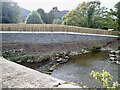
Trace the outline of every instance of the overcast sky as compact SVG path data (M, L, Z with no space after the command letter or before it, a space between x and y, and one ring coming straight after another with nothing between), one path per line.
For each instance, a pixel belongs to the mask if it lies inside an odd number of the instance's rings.
M42 8L46 11L44 12L49 12L53 7L57 6L60 11L63 10L71 10L75 8L78 4L84 1L94 1L92 0L13 0L15 1L19 4L18 5L22 7L31 11L36 10L39 8ZM114 8L114 5L119 1L120 1L120 0L102 0L98 0L101 1L101 5L106 7L109 8Z

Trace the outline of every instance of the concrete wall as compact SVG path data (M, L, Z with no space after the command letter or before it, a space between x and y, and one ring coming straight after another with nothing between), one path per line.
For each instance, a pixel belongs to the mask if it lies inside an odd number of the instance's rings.
M29 33L23 33L25 32L21 33L16 33L18 32L14 33L9 33L10 32L6 33L2 33L2 42L18 43L20 42L21 43L58 43L67 42L78 41L82 41L84 42L89 41L93 41L91 42L96 41L101 41L105 42L108 41L112 41L116 39L118 37L116 36L107 36L101 35L103 36L99 35L86 34L74 33L66 33L62 32L64 33L58 32L49 32L45 33L47 32L42 33L44 32L40 33L41 32L37 33L31 33L33 32Z
M118 37L119 36L104 35L88 34L79 33L63 32L3 32L2 35L2 46L3 44L2 48L5 49L22 48L24 48L27 53L45 53L49 53L55 51L74 51L78 50L78 51L83 48L87 47L91 47L101 45L106 45L107 43L115 41Z

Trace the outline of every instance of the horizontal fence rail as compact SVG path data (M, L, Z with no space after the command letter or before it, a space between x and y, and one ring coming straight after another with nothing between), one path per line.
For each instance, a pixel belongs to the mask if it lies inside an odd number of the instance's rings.
M96 34L111 35L117 35L120 33L117 31L111 31L99 29L86 28L74 26L63 25L51 24L0 24L0 31L49 31L56 32L54 31L61 32L70 32L85 33Z

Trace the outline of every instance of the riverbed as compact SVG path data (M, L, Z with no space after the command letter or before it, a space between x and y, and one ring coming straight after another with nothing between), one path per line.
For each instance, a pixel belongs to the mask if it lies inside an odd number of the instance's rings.
M68 63L62 65L58 68L53 71L51 75L56 78L58 78L66 81L73 82L74 82L80 85L85 85L92 88L95 87L99 88L100 87L101 87L100 83L96 82L93 78L90 77L90 73L93 69L95 71L99 71L101 72L103 70L108 71L113 77L112 83L113 82L118 80L118 65L109 61L108 52L100 52L94 53L94 52L92 53L84 54L73 57Z
M101 72L103 70L107 71L113 76L113 80L110 82L112 85L112 82L118 81L118 65L115 63L110 62L109 59L109 55L108 57L109 52L105 51L103 52L92 52L84 54L78 55L71 57L71 59L66 63L62 64L57 67L57 69L53 70L52 74L51 72L51 76L52 76L56 78L70 82L74 82L81 86L87 85L85 86L92 88L98 87L96 88L99 88L103 86L94 79L95 78L90 77L90 73L92 70ZM40 63L29 63L25 62L23 63L19 63L25 66L29 67L44 73L45 72L47 72L44 70L48 70L48 67L47 66L48 62ZM42 68L42 69L39 68L43 67Z

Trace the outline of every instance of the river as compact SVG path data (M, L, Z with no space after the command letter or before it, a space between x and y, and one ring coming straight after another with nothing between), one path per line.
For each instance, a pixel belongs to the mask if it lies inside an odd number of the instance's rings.
M93 69L95 71L99 71L101 72L103 70L108 71L113 77L113 81L117 81L118 79L118 65L109 61L108 52L98 52L96 53L92 53L84 54L77 56L73 57L68 63L62 65L57 69L54 70L51 75L56 78L58 78L66 81L73 82L74 82L80 85L85 85L92 88L95 87L99 88L100 87L102 86L92 78L90 77L90 73Z
M74 82L80 85L86 85L87 87L94 88L96 87L99 88L101 87L101 84L97 82L94 78L90 77L90 73L92 70L101 72L103 70L107 71L113 76L113 80L109 83L115 82L113 81L118 81L118 72L119 68L118 70L118 65L115 63L110 62L109 59L108 52L93 52L91 53L83 54L76 56L73 57L66 63L59 65L59 67L52 72L51 76L55 77L56 78L70 82ZM43 70L47 70L47 67L44 65L47 65L48 62L40 63L27 63L23 62L25 63L19 63L23 65L34 69L40 71L39 68L42 66L46 67L40 72L46 72Z

